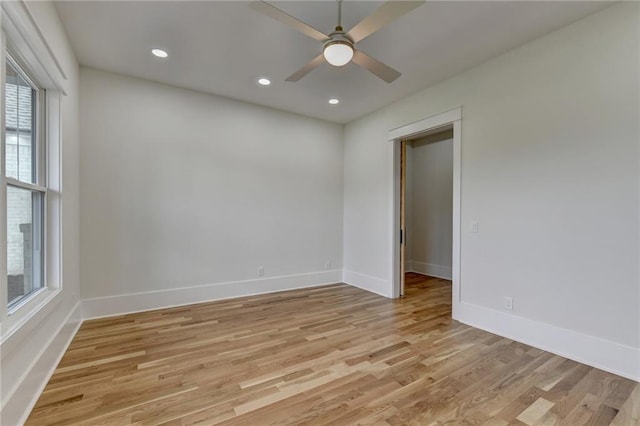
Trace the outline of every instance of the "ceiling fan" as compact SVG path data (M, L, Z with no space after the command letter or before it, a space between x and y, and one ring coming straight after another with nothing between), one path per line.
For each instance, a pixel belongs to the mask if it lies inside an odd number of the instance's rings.
M392 82L399 77L401 73L355 48L355 44L374 33L394 20L411 11L424 3L424 0L410 1L387 1L370 15L366 17L346 33L341 25L342 1L338 0L338 22L334 32L327 35L270 4L263 1L251 1L251 7L256 10L299 31L312 38L323 43L323 52L317 56L297 71L288 77L286 81L296 82L325 61L334 66L342 66L352 61L388 83Z

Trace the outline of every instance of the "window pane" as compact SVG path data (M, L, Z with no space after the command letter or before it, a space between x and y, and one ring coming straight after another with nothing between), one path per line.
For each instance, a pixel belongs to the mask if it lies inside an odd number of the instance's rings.
M36 166L35 157L36 151L34 147L35 135L35 116L36 92L11 64L7 62L6 67L5 102L5 116L6 134L5 138L6 166L6 176L30 183L36 183Z
M9 305L19 302L22 298L43 287L43 216L44 198L42 193L8 185L7 190L7 262L8 284L8 301Z

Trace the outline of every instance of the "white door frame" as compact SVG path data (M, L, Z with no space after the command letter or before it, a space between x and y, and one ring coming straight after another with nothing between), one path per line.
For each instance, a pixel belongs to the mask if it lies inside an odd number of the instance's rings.
M431 132L439 128L453 126L453 194L452 271L452 315L455 320L457 316L461 293L460 288L460 248L461 226L461 132L462 106L394 129L388 131L388 140L393 144L392 167L391 213L390 238L392 245L390 259L392 275L392 298L400 297L401 286L400 273L400 156L400 141L418 137L422 134Z

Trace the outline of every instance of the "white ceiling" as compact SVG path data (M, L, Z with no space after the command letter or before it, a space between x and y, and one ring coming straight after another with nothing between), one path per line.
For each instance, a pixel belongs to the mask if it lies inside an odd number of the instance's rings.
M572 22L603 8L612 3L587 1L511 2L458 1L428 2L359 43L358 48L402 72L402 76L390 85L353 64L338 68L324 64L296 83L284 82L285 78L321 52L321 43L249 8L248 2L184 1L78 1L57 3L57 8L81 64L88 66L224 96L341 123L348 122ZM334 1L277 1L274 5L322 31L331 32L336 23L337 5ZM344 1L343 6L343 25L347 30L373 11L382 2ZM169 58L161 61L149 53L154 46L169 51ZM268 88L259 87L255 82L258 76L268 76L274 83ZM336 106L329 105L327 99L338 97L342 102Z

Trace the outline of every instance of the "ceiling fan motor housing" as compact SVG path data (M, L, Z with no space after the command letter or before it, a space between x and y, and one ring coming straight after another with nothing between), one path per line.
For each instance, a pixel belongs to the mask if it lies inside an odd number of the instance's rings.
M324 44L324 48L330 45L335 44L345 44L349 46L353 49L354 43L346 34L341 26L337 26L335 31L329 34L329 38Z

